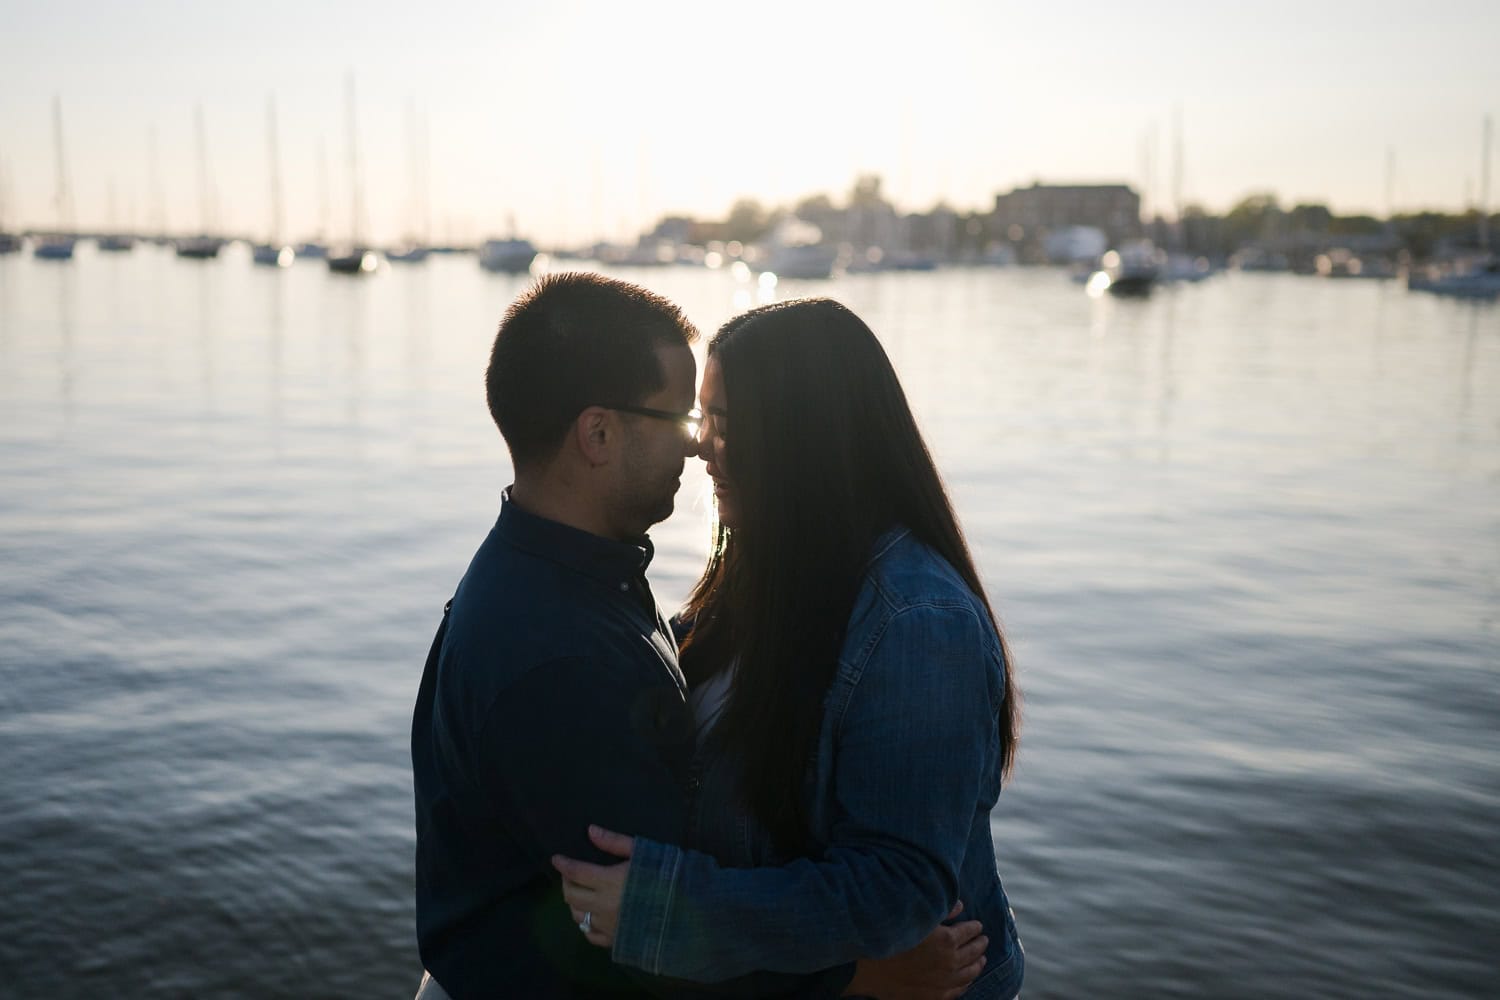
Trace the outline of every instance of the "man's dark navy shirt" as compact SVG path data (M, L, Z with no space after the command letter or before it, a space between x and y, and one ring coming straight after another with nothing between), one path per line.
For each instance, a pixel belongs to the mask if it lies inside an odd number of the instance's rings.
M588 944L572 920L549 859L554 854L611 863L587 841L588 823L666 843L684 843L693 730L672 633L656 606L643 575L653 554L649 540L612 541L528 513L506 498L496 524L472 560L433 644L414 711L412 742L417 831L416 894L418 945L423 964L455 999L507 996L582 1000L625 995L692 996L698 988L625 970L610 963L607 951ZM836 995L848 971L815 979L763 976L719 985L714 995Z

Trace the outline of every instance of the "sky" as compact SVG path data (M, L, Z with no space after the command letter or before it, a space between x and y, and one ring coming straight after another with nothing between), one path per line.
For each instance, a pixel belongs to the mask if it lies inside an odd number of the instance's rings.
M397 241L410 232L458 243L517 232L547 246L630 239L667 212L721 219L739 196L779 205L822 192L841 202L860 174L880 174L886 194L903 210L988 208L996 194L1035 182L1128 182L1170 217L1179 201L1223 212L1248 193L1272 191L1285 203L1321 201L1340 213L1464 209L1482 197L1481 124L1488 113L1500 133L1500 1L1264 0L1259 3L927 0L905 6L800 0L723 4L696 0L368 3L266 0L253 4L0 0L0 228L55 226L59 173L53 107L61 107L63 168L74 227L224 232L271 235L273 176L282 182L284 239ZM1500 203L1494 139L1487 204ZM268 121L274 105L277 158L273 173Z

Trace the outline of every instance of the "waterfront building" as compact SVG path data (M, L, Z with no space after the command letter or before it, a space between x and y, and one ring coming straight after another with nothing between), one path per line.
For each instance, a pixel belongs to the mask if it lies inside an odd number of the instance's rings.
M1090 227L1102 231L1112 246L1142 235L1140 212L1140 195L1126 184L1053 185L1037 182L1028 187L997 195L992 213L991 231L1008 234L1013 242L1021 243L1025 248L1040 248L1047 233L1071 227Z

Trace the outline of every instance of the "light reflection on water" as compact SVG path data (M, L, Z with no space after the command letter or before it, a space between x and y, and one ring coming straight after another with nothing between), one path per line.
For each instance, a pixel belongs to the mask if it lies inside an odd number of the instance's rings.
M1138 302L1095 299L1050 271L956 271L779 283L775 295L833 294L865 318L886 343L936 453L1017 653L1027 715L1020 769L994 817L1000 864L1028 945L1028 996L1476 995L1494 981L1500 910L1492 895L1500 804L1500 504L1500 309L1409 295L1397 285L1234 274ZM416 678L442 604L491 520L509 468L483 403L482 371L495 322L522 284L450 257L348 283L312 263L281 271L251 268L246 253L196 265L146 246L119 257L81 251L71 267L0 257L0 736L8 753L0 790L0 970L23 997L61 980L72 993L266 995L401 995L417 982L411 926L411 814L406 735ZM658 529L653 584L665 605L686 595L706 547L706 477L690 462L676 516ZM680 302L706 333L766 291L731 272L667 268L627 274Z

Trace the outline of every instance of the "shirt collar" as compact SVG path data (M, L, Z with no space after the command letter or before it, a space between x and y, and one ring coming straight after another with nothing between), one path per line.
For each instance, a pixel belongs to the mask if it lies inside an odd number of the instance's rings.
M502 495L502 507L497 523L498 532L507 542L542 558L594 578L613 587L635 580L644 574L654 554L654 546L645 534L633 540L618 541L593 534L528 512L513 501L508 486Z

